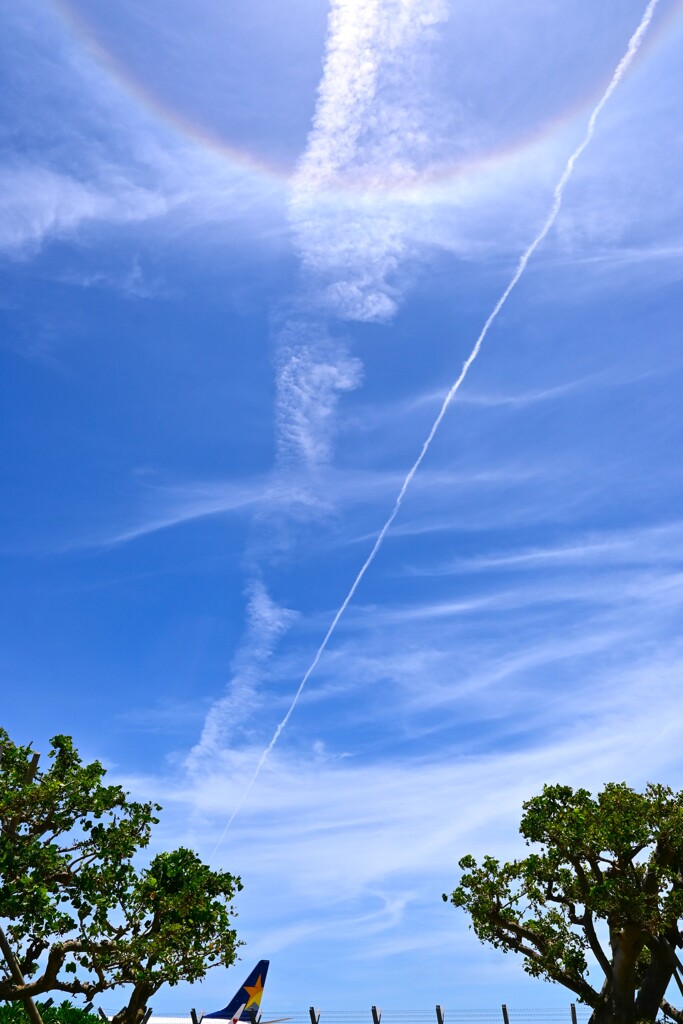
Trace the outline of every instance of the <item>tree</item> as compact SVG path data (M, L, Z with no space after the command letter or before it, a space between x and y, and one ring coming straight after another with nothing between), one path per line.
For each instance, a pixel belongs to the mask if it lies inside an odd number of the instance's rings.
M654 1021L660 1008L679 1024L683 1024L683 1012L669 1003L665 995L672 979L683 995L682 965L677 952L683 945L679 922L683 913L683 795L661 785L648 785L642 794L621 783L607 785L594 799L588 791L559 785L545 786L541 794L524 803L520 832L533 851L524 858L505 863L487 855L480 864L468 854L458 862L463 873L455 892L442 898L467 911L477 937L497 948L522 954L528 974L562 984L592 1009L591 1024L634 1024L641 1021ZM591 982L595 973L601 983Z
M72 1005L67 1000L58 1005L37 1002L37 1007L44 1024L101 1024L101 1020L97 1014ZM20 1002L0 1003L0 1024L29 1024L24 1008Z
M200 980L211 966L233 964L239 944L232 922L234 910L230 902L242 886L239 877L207 867L192 851L182 848L154 856L147 867L137 867L140 851L148 845L159 805L134 801L120 786L103 784L105 771L100 763L83 764L69 736L56 736L51 740L50 765L43 772L31 747L13 744L5 731L0 729L0 954L0 1000L21 1000L32 1024L43 1024L34 998L53 990L90 999L118 985L132 986L127 1004L115 1017L116 1024L139 1024L148 1001L163 984Z

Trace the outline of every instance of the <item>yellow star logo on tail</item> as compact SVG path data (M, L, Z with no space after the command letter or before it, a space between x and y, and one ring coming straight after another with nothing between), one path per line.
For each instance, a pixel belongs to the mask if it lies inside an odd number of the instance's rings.
M249 999L245 1008L248 1009L253 1004L260 1005L260 1003L263 991L263 987L261 975L259 975L254 986L244 986L244 990L249 994Z

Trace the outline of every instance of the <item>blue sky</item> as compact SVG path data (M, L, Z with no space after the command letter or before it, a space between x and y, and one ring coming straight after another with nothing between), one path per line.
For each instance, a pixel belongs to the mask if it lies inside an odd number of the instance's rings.
M683 5L660 0L638 54L605 108L567 187L561 212L501 313L419 469L398 516L263 769L216 852L216 844L372 545L476 336L550 209L555 187L645 10L636 2L421 0L194 1L2 0L0 289L3 488L1 547L3 712L12 736L44 748L50 735L65 731L133 790L165 805L157 846L185 843L245 880L237 905L244 963L196 987L159 993L156 1010L213 1007L258 957L272 959L267 1005L407 1008L566 1004L563 991L526 979L518 962L479 947L461 914L440 900L457 882L457 859L466 852L515 854L521 802L552 780L598 787L608 780L683 782L681 701L683 573L681 353Z

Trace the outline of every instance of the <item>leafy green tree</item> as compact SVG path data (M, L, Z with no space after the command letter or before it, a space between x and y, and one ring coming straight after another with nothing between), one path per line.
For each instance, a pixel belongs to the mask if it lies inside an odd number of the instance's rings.
M48 1005L37 1001L36 1005L44 1024L102 1024L98 1015L75 1006L64 1000L60 1005ZM29 1020L22 1002L9 1002L0 1005L0 1024L29 1024Z
M200 980L211 966L233 964L239 944L233 925L234 910L230 902L242 887L239 877L207 867L192 851L182 848L154 856L147 867L137 867L138 853L148 845L159 805L134 801L118 785L104 785L105 770L99 762L83 764L69 736L52 738L48 769L41 770L31 747L17 745L0 729L0 954L0 1000L21 1001L32 1024L43 1024L34 998L53 990L90 999L113 987L128 986L129 1001L115 1017L116 1024L139 1024L148 1001L163 984Z
M559 785L545 786L541 794L524 803L520 831L532 851L524 858L505 863L487 855L480 864L469 854L458 862L463 873L457 888L443 899L467 911L477 937L497 948L521 954L528 974L562 984L592 1009L592 1024L634 1024L655 1019L660 1008L679 1024L683 1024L683 1014L665 998L671 982L683 993L679 954L683 941L679 923L683 912L683 795L661 785L650 785L640 794L622 783L607 785L594 799L588 791Z

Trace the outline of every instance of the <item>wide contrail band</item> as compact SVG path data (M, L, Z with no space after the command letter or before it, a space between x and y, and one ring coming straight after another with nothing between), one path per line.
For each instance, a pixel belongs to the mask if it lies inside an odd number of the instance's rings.
M555 188L552 206L543 226L520 258L510 281L493 308L458 376L446 395L439 411L415 461L405 477L390 514L380 531L371 550L334 617L282 720L278 725L270 742L263 752L242 796L232 813L211 855L216 853L233 821L245 802L266 761L286 726L310 677L316 668L339 622L380 549L386 536L401 508L405 494L425 457L448 409L480 351L482 344L510 295L523 275L531 257L547 236L558 216L566 187L573 173L576 163L592 139L597 119L634 59L652 19L658 0L650 0L636 30L629 41L626 51L617 66L605 91L591 114L583 139L571 155Z

